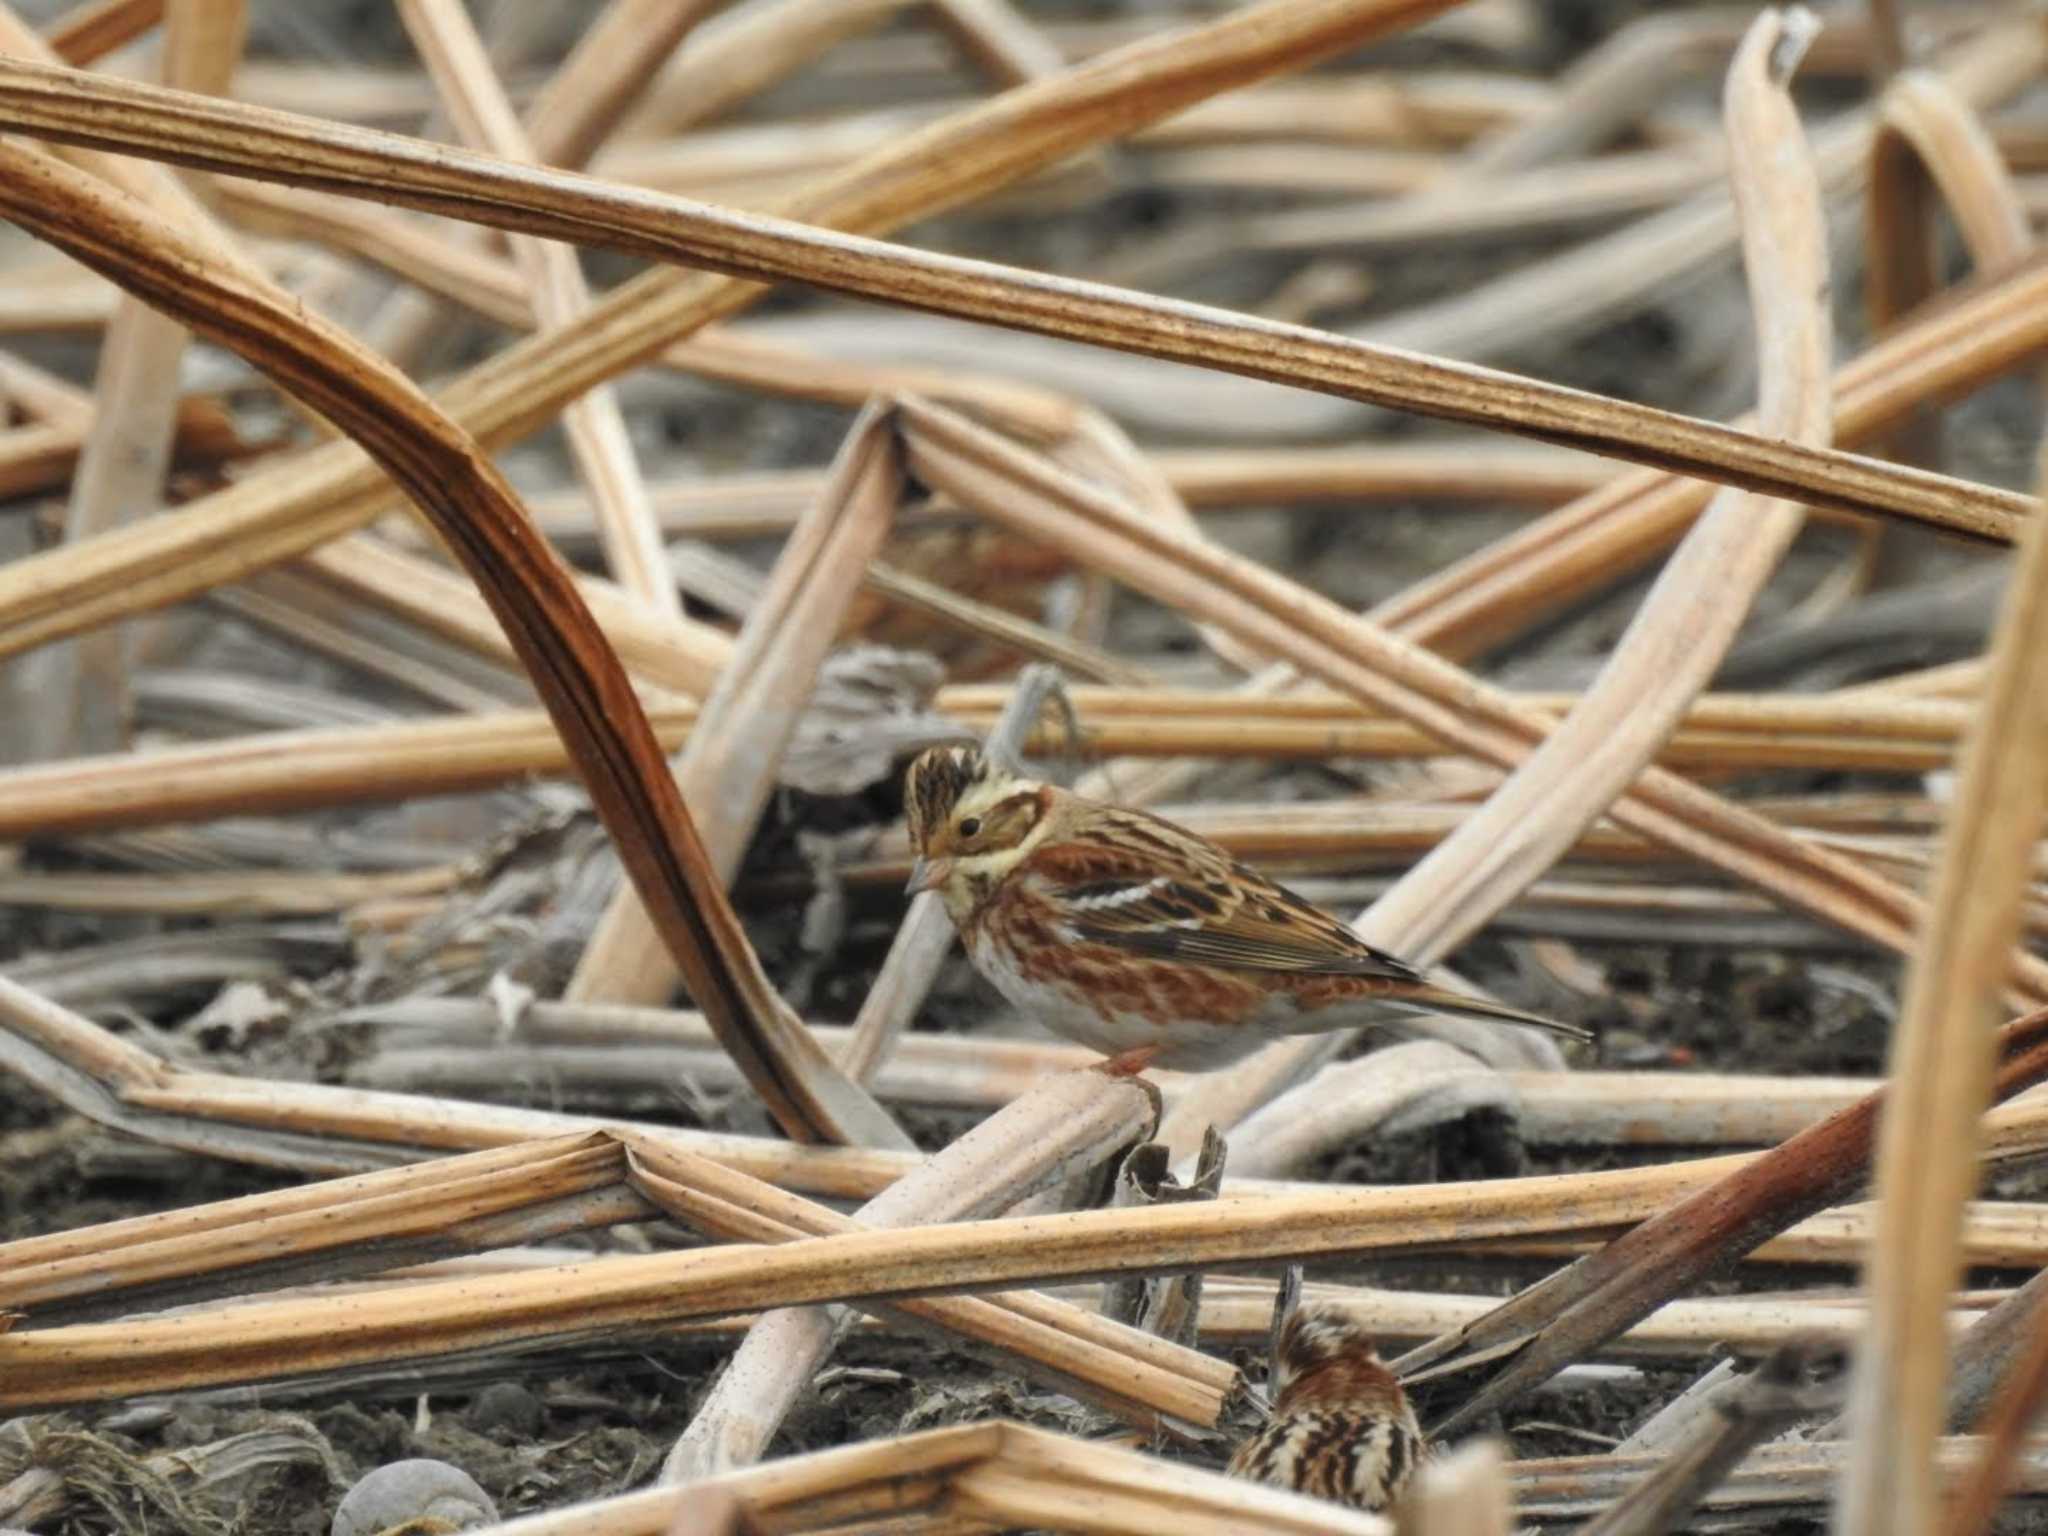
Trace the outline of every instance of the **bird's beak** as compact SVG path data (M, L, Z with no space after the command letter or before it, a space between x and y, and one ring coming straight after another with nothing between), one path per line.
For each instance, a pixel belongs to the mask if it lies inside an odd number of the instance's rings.
M905 888L906 894L915 896L944 884L952 876L954 865L950 858L928 859L920 856L915 861Z

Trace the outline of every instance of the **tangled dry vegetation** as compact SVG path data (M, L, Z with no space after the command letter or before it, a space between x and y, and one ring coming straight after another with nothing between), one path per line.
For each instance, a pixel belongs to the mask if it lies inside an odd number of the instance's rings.
M2048 22L2030 5L1868 2L1804 11L1495 0L589 0L576 6L99 0L0 12L0 382L0 1081L0 1526L64 1532L767 1531L1385 1532L1390 1521L1219 1474L1259 1407L1278 1274L1367 1322L1440 1449L1396 1519L1406 1532L1986 1529L2033 1520L2048 1451L2027 1436L2048 1377L2048 1102L2048 911L2036 838L2048 790L2048 543L2034 514ZM966 972L932 896L905 907L899 766L923 745L984 737L1106 797L1157 806L1356 920L1370 941L1601 1033L1591 1049L1448 1020L1394 1036L1292 1040L1229 1072L1133 1082L1006 1016Z

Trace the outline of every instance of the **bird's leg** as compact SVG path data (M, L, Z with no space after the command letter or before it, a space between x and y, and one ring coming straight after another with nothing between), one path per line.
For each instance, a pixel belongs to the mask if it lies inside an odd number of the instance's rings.
M1161 1046L1156 1042L1128 1049L1113 1056L1106 1057L1098 1068L1111 1077L1134 1077L1143 1073L1160 1052Z

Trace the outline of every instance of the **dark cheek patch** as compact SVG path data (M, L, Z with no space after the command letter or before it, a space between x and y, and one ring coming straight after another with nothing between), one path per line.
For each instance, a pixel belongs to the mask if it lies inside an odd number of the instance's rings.
M981 816L981 827L973 836L958 839L955 846L962 853L978 854L1014 848L1027 836L1038 819L1039 807L1035 795L1024 794L1000 802Z
M1039 818L1041 808L1036 794L1028 793L1014 796L998 805L990 816L991 825L1000 828L1006 846L1013 846L1029 834Z

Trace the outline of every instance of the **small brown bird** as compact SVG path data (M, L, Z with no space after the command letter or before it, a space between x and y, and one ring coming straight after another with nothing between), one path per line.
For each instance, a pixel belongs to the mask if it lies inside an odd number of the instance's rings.
M1407 963L1367 945L1336 919L1247 867L1199 835L1144 812L1117 808L1008 773L969 747L929 749L912 763L906 779L907 818L916 858L907 890L938 889L974 965L1011 1003L1056 1032L1105 1052L1116 1070L1205 1070L1227 1065L1282 1036L1381 1023L1402 1015L1445 1013L1531 1026L1584 1040L1586 1032L1512 1008L1434 986Z
M1231 1474L1373 1512L1384 1511L1400 1497L1428 1449L1417 1420L1399 1383L1380 1359L1368 1332L1339 1308L1328 1304L1311 1304L1297 1309L1283 1326L1270 1389L1274 1400L1274 1418L1240 1445L1226 1469Z

